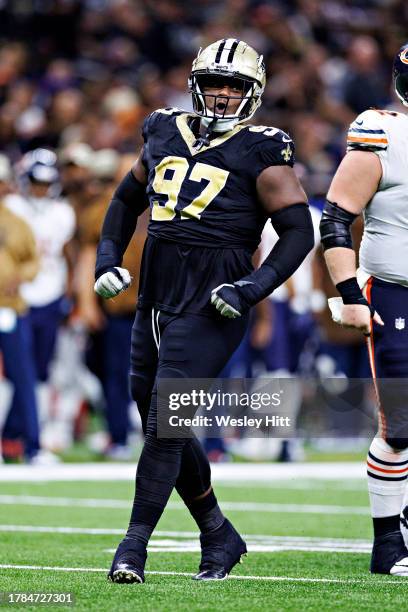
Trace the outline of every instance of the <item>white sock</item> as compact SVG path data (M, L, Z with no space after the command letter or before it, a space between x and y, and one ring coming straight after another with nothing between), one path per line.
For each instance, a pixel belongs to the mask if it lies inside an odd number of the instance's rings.
M36 388L36 396L37 400L39 421L41 426L49 420L51 419L51 388L48 382L38 382Z
M400 518L400 528L404 538L405 544L408 548L408 487L406 484L405 488L403 500L401 509Z
M408 473L408 448L398 452L388 445L386 441L377 437L372 440L367 459L368 490L369 492L372 518L378 518L399 515L401 510L405 489L406 481Z

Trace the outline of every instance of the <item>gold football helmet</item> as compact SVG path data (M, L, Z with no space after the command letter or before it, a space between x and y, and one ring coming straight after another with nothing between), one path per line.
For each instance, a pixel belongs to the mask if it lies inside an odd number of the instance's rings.
M231 38L218 41L199 51L193 62L188 84L193 97L193 107L196 114L208 120L215 121L220 127L224 124L229 129L239 123L250 119L261 104L261 98L266 81L264 58L245 42ZM241 90L241 94L232 96L217 96L204 93L205 87L221 87L227 82L231 82L232 88ZM228 99L240 99L241 103L233 114L227 114L229 104L224 101ZM224 104L218 104L222 97Z

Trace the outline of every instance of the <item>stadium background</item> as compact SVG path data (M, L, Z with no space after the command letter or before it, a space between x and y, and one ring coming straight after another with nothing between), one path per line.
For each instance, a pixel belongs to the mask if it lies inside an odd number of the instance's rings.
M66 341L56 359L62 364L70 353L72 378L53 385L57 392L71 385L84 388L67 409L54 406L54 414L69 409L68 426L60 422L42 432L45 444L56 450L68 450L73 435L80 439L89 431L84 416L97 412L100 424L121 447L127 444L123 431L132 429L123 416L114 413L112 403L126 392L123 382L110 381L111 361L113 337L119 328L122 342L131 320L144 227L141 223L130 266L135 278L133 293L117 305L99 305L91 294L92 258L103 213L115 182L127 171L141 143L140 127L144 117L157 108L173 106L191 110L191 101L186 84L192 60L200 46L229 35L240 37L264 54L269 79L255 123L279 126L294 138L296 145L296 170L316 210L320 211L329 182L345 150L345 131L350 121L365 108L394 106L390 67L393 55L404 39L408 6L398 1L319 2L312 0L281 2L233 0L227 2L199 1L189 8L185 3L168 1L151 2L90 0L82 2L1 2L0 7L0 151L7 156L17 171L11 190L17 189L18 163L24 153L38 147L52 148L59 155L61 189L76 213L76 235L71 244L71 265L74 271L68 297L76 304L62 333ZM332 325L323 297L334 294L318 249L313 258L284 290L275 294L271 303L255 312L251 333L226 375L253 375L266 372L357 377L369 376L367 358L360 336ZM102 452L109 443L109 438L94 436L92 448ZM225 458L225 445L208 445L213 458ZM18 446L6 442L2 445L11 456L19 453ZM98 378L93 380L79 365L84 362ZM128 449L118 448L117 457L125 459ZM47 411L42 420L51 418ZM126 362L115 367L126 368Z
M127 500L131 498L133 464L104 464L95 470L87 463L67 470L66 462L137 458L141 437L134 407L130 409L130 423L121 419L127 435L112 445L117 414L109 398L122 393L109 378L113 354L119 354L115 333L125 334L131 323L134 293L114 307L99 304L92 294L92 265L99 224L115 183L128 170L141 144L140 127L144 117L157 108L171 106L192 109L186 82L197 48L229 35L245 40L265 56L268 78L262 106L255 118L256 124L277 126L288 132L296 143L296 170L316 211L321 210L327 187L344 152L346 127L358 113L370 107L399 109L391 87L391 62L396 51L407 38L408 6L403 0L301 1L196 0L193 4L167 0L1 1L0 6L0 152L10 160L15 172L9 191L19 190L19 162L25 153L40 146L57 151L62 192L76 213L76 233L71 245L72 280L67 290L68 306L61 321L60 336L50 378L52 402L41 416L43 445L63 458L64 465L52 467L0 466L2 478L0 539L5 543L0 590L28 590L73 588L87 609L119 606L97 577L90 588L89 575L30 574L27 565L104 567L127 518ZM264 609L275 596L276 610L302 607L335 609L334 600L345 609L375 609L381 595L381 608L402 603L402 589L368 577L370 596L365 583L370 531L362 463L369 435L359 415L347 420L340 411L330 418L323 437L287 443L246 439L206 440L212 460L307 461L302 465L249 464L249 472L234 473L235 462L216 473L220 494L238 525L253 536L248 582L231 583L220 596L224 609ZM296 378L369 377L365 347L359 335L336 327L330 320L324 298L334 294L318 248L295 280L254 314L250 333L224 374L228 376L290 375ZM193 593L180 576L174 591L169 591L168 568L191 573L198 558L192 543L184 544L193 525L173 500L160 531L156 554L151 554L151 589L141 603L159 610L177 606L184 591L186 608L208 609L211 598ZM313 403L313 391L302 387L296 411L313 421L322 417ZM8 461L21 461L23 447L19 438L3 438L3 454ZM10 399L10 386L4 378L0 385L0 423L4 422ZM146 222L139 224L132 263L136 274ZM365 396L369 411L375 408L369 389ZM132 605L132 596L126 590L121 605ZM250 587L255 575L266 580ZM101 540L96 541L92 529L99 529ZM7 563L16 568L11 575L5 570ZM356 228L356 245L362 228Z

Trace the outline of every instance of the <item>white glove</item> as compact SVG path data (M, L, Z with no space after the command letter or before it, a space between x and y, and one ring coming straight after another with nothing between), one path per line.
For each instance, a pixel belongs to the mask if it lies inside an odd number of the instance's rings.
M331 312L332 318L335 323L342 324L342 319L341 315L342 313L343 301L341 297L333 297L328 299L328 305L329 307Z
M347 328L354 328L364 332L365 337L370 335L370 326L368 322L361 319L360 315L355 314L357 313L350 314L350 310L346 315L343 310L343 301L341 297L328 298L328 303L331 313L333 321ZM371 312L371 308L370 310L371 316L374 322L382 326L385 325L379 314L375 311ZM353 306L361 307L357 304L350 304L346 306L349 310ZM346 317L345 321L343 317L344 313ZM365 306L369 304L361 304Z
M129 287L132 279L128 270L120 267L115 267L108 270L97 279L94 285L94 290L97 294L106 299L114 297Z

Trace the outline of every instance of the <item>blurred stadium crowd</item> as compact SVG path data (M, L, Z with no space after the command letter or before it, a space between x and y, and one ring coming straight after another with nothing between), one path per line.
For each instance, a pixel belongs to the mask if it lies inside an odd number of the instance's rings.
M134 278L131 290L113 301L100 303L93 292L93 265L101 222L113 188L130 167L141 144L141 123L146 115L157 108L171 106L191 110L191 101L186 79L199 47L228 36L240 37L265 55L268 79L262 106L255 118L257 124L278 126L291 134L296 144L296 170L309 196L316 227L328 185L344 152L346 126L358 113L370 107L388 107L396 104L392 94L390 68L393 56L407 36L408 4L402 0L198 0L190 4L176 0L0 0L0 345L5 380L0 386L0 419L4 457L23 455L31 463L56 460L49 451L66 450L86 429L86 415L99 409L105 415L107 436L102 452L112 458L124 459L129 456L128 436L135 423L129 416L127 377L130 331L135 310L138 272L147 220L140 223L124 263ZM254 312L250 332L224 372L224 376L303 375L369 377L368 362L360 335L332 324L325 298L335 293L325 270L317 239L316 249L292 279ZM225 454L223 440L207 444L213 459ZM275 233L267 226L260 251L269 249Z

